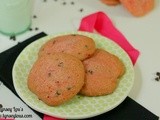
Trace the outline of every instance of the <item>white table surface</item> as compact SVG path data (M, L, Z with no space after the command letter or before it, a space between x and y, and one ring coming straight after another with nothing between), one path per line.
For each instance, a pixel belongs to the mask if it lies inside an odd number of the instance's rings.
M110 7L103 4L98 0L58 0L56 3L54 0L47 0L47 2L43 2L43 0L35 0L33 15L37 15L37 18L33 19L32 23L32 27L34 30L37 26L40 29L36 31L29 31L21 35L17 36L16 41L10 40L9 37L0 34L0 53L7 49L15 45L19 42L24 40L42 31L46 32L48 34L54 34L69 31L73 31L77 30L79 23L81 18L85 16L98 11L102 11L106 13L112 20L115 25L126 37L131 44L141 52L140 56L137 61L134 67L135 71L135 82L133 87L130 93L129 92L129 97L133 98L137 102L155 114L155 115L160 116L160 81L156 81L154 80L156 72L160 71L160 56L159 52L160 48L160 1L156 0L156 4L154 10L146 16L138 18L131 15L124 9L122 5L119 5L114 7ZM31 113L32 117L28 120L42 120L35 114L20 100L7 88L0 82L0 104L7 108L12 108L14 107L19 108L23 108L23 110L16 113L26 115ZM78 11L83 7L83 13ZM0 115L1 115L6 113L0 111ZM18 118L15 120L24 120L22 118ZM61 5L65 1L67 5ZM74 1L74 5L69 4ZM17 112L12 111L13 114ZM7 115L10 112L6 112Z

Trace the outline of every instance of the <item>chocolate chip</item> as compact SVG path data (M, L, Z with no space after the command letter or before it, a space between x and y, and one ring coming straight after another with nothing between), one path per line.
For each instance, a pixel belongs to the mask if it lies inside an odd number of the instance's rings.
M33 18L37 18L37 16L35 15L33 15Z
M57 90L55 94L58 96L62 94Z
M53 41L52 44L55 44L56 41Z
M51 73L48 73L48 77L51 77Z
M55 83L59 83L59 81L55 81Z
M88 45L85 45L85 48L88 48Z
M35 29L36 31L40 29L38 28L37 26Z
M160 80L159 77L156 77L155 80L158 81Z
M72 5L76 4L72 1L71 4Z
M29 31L32 31L34 29L30 28L29 27Z
M91 74L93 74L93 71L91 70L86 71Z
M160 72L156 72L156 75L159 76L160 76Z
M61 62L57 65L60 67L63 67L63 62Z
M10 40L16 41L14 40L16 40L16 36L12 35L14 36L10 36Z
M43 0L43 2L47 2L47 0Z
M54 0L56 2L59 0Z
M78 11L83 12L85 10L82 8Z
M64 2L61 4L65 5L68 3Z
M71 87L67 87L67 90L71 90Z
M0 108L3 108L3 106L4 105L0 104Z

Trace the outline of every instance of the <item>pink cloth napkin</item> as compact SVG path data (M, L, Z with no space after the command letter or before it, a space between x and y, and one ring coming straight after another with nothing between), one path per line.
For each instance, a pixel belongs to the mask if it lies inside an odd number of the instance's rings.
M133 64L135 64L136 61L139 55L139 51L134 48L127 40L123 35L123 34L118 31L112 23L110 19L107 15L102 12L96 12L96 13L89 15L85 17L81 20L81 25L80 23L79 31L83 31L92 32L95 30L100 34L108 38L109 38L118 44L127 52L131 59ZM61 119L52 117L45 115L44 116L43 120L63 120L65 119Z
M46 115L44 115L43 120L64 120L66 119L57 118Z
M100 34L112 40L118 44L127 52L131 59L133 64L135 64L136 61L139 55L139 51L134 48L127 40L122 33L118 31L112 23L112 22L108 16L102 12L97 12L95 13L90 15L83 18L80 25L79 29L80 31L84 31L93 32L93 30L95 30Z

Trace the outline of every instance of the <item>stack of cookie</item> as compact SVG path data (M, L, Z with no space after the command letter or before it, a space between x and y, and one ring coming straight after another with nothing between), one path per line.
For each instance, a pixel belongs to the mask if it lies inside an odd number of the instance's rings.
M106 51L101 49L97 49L95 43L93 39L82 35L76 34L70 34L56 37L50 40L43 45L39 51L38 58L32 67L29 74L27 84L28 82L28 87L33 93L37 95L38 98L48 105L53 106L60 105L72 99L75 95L79 94L87 96L98 96L110 94L116 89L120 78L124 73L125 69L124 65L118 57Z
M122 3L122 4L124 7L125 8L133 15L138 17L139 16L143 16L150 12L154 7L154 5L155 1L153 0L101 0L102 2L108 5L113 6L117 5L121 3Z

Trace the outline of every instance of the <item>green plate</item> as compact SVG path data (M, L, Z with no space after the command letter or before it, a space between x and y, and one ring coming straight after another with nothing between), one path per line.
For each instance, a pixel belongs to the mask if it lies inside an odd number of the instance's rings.
M72 119L79 119L91 117L107 112L119 105L127 96L129 93L133 85L134 81L134 71L132 63L129 57L125 51L122 48L112 41L108 39L97 34L90 33L86 32L67 32L69 33L65 33L52 36L48 36L40 39L32 43L25 48L20 54L16 60L12 70L13 80L14 86L18 94L24 102L30 106L32 108L42 113L52 116L61 118ZM102 48L118 56L123 62L125 64L126 70L125 74L121 78L119 84L117 88L112 94L104 96L96 97L89 97L77 95L72 99L68 102L64 104L57 107L52 107L47 105L38 99L37 96L30 91L27 86L27 77L31 68L33 64L37 58L37 54L40 48L45 42L54 37L61 35L65 35L67 34L79 34L87 36L93 38L96 44L97 48Z

